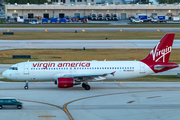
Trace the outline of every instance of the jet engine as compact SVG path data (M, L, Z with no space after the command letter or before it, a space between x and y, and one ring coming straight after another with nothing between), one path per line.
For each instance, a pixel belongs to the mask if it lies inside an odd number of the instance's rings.
M82 83L79 81L75 81L74 78L58 78L56 82L55 80L55 84L57 84L58 88L67 88L75 86L73 85L78 85Z

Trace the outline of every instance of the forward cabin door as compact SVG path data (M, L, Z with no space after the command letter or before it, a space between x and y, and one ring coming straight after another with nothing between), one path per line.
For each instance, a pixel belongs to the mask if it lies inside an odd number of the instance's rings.
M140 64L140 72L141 74L145 73L145 64L141 63Z
M24 74L27 75L29 74L29 64L25 64L24 67Z

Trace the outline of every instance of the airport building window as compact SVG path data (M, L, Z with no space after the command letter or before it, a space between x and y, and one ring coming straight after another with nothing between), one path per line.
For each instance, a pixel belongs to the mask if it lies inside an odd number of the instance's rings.
M75 2L75 0L70 0L70 2Z
M82 2L82 0L77 0L77 2Z

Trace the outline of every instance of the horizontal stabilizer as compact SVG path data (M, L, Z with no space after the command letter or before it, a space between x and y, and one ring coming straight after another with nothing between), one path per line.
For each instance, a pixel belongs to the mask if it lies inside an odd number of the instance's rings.
M156 65L155 64L154 69L159 70L163 69L164 68L165 68L178 67L178 65Z

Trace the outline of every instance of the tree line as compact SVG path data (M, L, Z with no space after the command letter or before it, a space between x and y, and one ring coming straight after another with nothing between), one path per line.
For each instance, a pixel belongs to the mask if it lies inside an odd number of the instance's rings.
M5 0L6 3L15 4L13 3L22 4L28 4L26 3L33 4L41 4L48 3L48 1L46 0Z
M165 4L163 3L171 4L176 3L180 3L180 0L158 0L156 1L160 3L158 4Z

